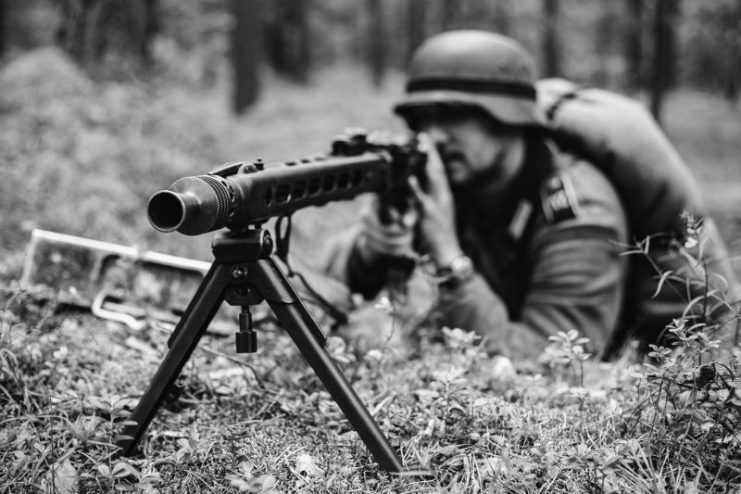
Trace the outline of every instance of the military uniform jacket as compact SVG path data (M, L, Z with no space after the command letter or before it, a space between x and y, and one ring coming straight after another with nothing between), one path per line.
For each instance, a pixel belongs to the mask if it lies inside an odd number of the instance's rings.
M441 325L476 331L485 338L485 346L492 353L537 356L548 343L548 337L562 331L575 330L589 338L594 349L601 349L617 326L621 308L627 265L623 253L627 239L626 217L618 195L606 177L588 162L558 153L543 136L528 137L525 163L506 198L492 198L484 184L455 196L459 240L464 251L474 261L475 275L461 284L440 289L440 299L435 313ZM345 254L338 250L333 257L333 265L344 265L344 274L353 289L370 296L378 285L378 269L362 265L353 254L351 241Z

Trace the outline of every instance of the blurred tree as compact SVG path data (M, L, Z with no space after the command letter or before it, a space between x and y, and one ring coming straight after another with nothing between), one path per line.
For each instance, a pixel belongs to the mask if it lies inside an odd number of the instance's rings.
M260 0L230 0L229 6L233 19L233 24L231 32L231 47L230 51L233 73L232 98L232 110L237 114L241 114L257 101L260 89L259 70L262 32L261 34Z
M152 51L153 40L159 31L158 0L142 0L142 9L143 19L140 21L142 25L142 32L139 38L138 48L140 57L144 63L150 66L153 62Z
M386 36L384 32L384 14L381 0L366 0L365 4L368 20L366 42L366 55L370 69L372 81L375 87L379 87L382 85L387 66L386 46L385 40Z
M741 0L717 0L713 2L702 2L694 13L696 17L690 27L691 32L689 45L693 50L688 54L689 74L692 81L699 86L721 91L728 101L737 101L741 88L741 68L739 64L741 57Z
M599 5L600 9L596 22L596 30L595 49L597 62L593 78L595 83L599 86L605 87L610 86L613 72L613 46L617 35L616 30L620 15L614 2L604 2Z
M722 24L722 41L724 48L722 57L723 73L723 86L725 98L731 101L737 101L741 90L741 0L728 0L717 3L721 11L718 17Z
M653 28L653 48L650 84L650 109L657 121L661 122L661 113L665 92L677 83L677 51L676 26L679 16L679 0L658 0L654 7Z
M0 0L0 58L4 54L6 47L6 31L5 27L6 13L6 5L5 0Z
M496 24L497 20L495 9L500 2L493 2L490 0L467 0L461 3L460 12L461 22L459 27L469 29L478 29L501 32L497 28Z
M542 5L544 17L541 43L542 51L542 76L547 77L561 76L561 46L559 32L559 6L560 0L544 0Z
M414 51L424 40L428 34L426 19L427 4L426 0L407 0L406 5L406 24L407 46L407 53L405 57L405 62L410 58Z
M88 67L100 66L107 55L115 56L117 64L122 60L132 60L141 65L148 65L151 61L151 42L158 30L157 9L157 0L132 0L125 2L113 0L63 0L61 3L62 21L57 32L57 42L74 57Z
M442 19L441 31L449 30L459 28L465 21L462 16L465 0L443 0L442 5L441 17Z
M491 30L494 17L491 12L490 0L444 0L441 4L441 12L440 10L441 21L440 30L465 29L487 29Z
M505 35L509 34L511 30L511 8L509 0L494 0L492 22L495 31Z
M265 22L264 30L267 42L266 53L269 62L276 72L300 83L308 82L311 65L311 38L308 19L309 10L307 0L275 0L266 4L270 7L269 16Z
M643 47L644 5L643 0L626 0L627 14L623 24L624 48L626 65L625 74L625 85L629 90L638 91L642 89L643 85L643 64L644 52Z

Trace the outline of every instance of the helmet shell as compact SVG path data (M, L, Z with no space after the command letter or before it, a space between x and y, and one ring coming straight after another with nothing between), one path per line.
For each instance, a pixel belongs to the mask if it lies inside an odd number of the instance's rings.
M415 51L410 64L405 97L393 108L396 113L410 121L415 108L433 105L462 105L478 107L501 123L516 126L544 126L545 119L536 103L535 78L533 62L526 50L514 40L492 32L472 30L457 30L443 33L429 38Z

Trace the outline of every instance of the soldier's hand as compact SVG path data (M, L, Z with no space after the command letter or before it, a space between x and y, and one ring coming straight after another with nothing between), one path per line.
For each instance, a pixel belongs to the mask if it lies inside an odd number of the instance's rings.
M416 257L413 247L414 233L414 227L418 219L418 214L416 210L410 208L406 213L402 214L392 208L386 211L391 220L386 223L380 220L380 203L375 197L369 207L365 210L362 216L363 229L358 239L356 247L361 258L366 264L372 264L380 258L385 256L400 257Z
M446 266L454 259L463 253L458 241L455 222L455 207L451 190L445 172L443 163L432 139L426 133L419 133L420 148L427 153L427 163L426 168L428 180L427 190L423 190L415 176L410 178L410 184L416 199L420 216L419 223L419 229L423 248L437 266Z

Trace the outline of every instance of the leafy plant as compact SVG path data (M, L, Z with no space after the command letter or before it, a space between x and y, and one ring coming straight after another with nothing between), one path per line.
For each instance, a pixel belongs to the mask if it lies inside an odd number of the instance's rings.
M549 365L552 369L568 379L572 384L584 388L584 362L590 358L591 354L586 352L584 348L589 343L589 339L584 337L580 337L576 330L571 330L567 332L560 331L558 334L548 337L551 343L542 356L541 360Z
M655 470L653 475L664 484L679 488L686 485L709 491L724 489L741 481L741 463L737 460L741 451L741 382L739 378L741 352L737 344L738 334L730 334L728 329L738 325L739 315L720 289L711 288L705 264L702 260L701 224L687 216L685 237L678 240L674 247L686 256L688 266L696 266L706 275L698 280L695 272L684 276L675 272L663 272L659 284L671 278L687 285L705 283L694 297L690 297L684 317L674 320L666 329L665 345L650 345L648 359L637 373L636 399L626 416L625 436L639 438L645 452L642 463ZM722 317L717 317L716 308L723 308Z

